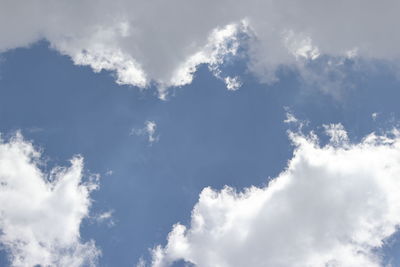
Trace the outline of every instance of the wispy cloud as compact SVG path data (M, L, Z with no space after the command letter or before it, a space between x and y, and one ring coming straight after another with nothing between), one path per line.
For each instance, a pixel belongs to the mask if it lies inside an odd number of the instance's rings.
M151 145L152 144L159 141L159 135L156 134L157 126L157 124L153 121L146 121L144 127L139 129L132 129L130 134L132 135L143 136L147 136L148 141Z
M111 227L115 225L115 221L113 217L114 210L110 210L99 214L95 216L94 217L95 221L100 224L106 223L109 227Z

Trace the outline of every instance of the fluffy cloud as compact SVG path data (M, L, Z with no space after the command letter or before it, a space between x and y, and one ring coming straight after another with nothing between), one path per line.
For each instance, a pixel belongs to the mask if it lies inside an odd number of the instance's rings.
M328 55L334 58L353 58L357 56L376 59L395 60L400 57L400 38L397 32L399 2L395 0L385 0L381 1L341 0L330 2L315 0L296 1L282 0L259 0L239 1L229 0L213 1L209 0L201 1L172 0L138 1L118 0L114 1L98 0L71 1L63 0L56 1L42 0L24 1L18 0L0 0L0 51L28 45L40 39L47 39L53 48L71 57L75 64L91 66L95 71L106 70L115 71L117 83L139 86L143 88L154 82L159 88L161 97L165 97L167 87L184 85L191 82L198 64L209 64L215 75L226 82L229 89L235 89L240 85L234 77L221 74L219 67L229 55L236 55L239 44L246 48L249 60L247 68L265 82L272 82L276 80L276 70L281 66L292 66L303 69L307 62L317 59L321 55ZM332 65L342 64L342 60L326 62L324 70L328 72ZM320 75L315 75L303 70L302 74L306 75L307 81L311 76L318 80Z
M396 230L400 223L400 135L398 130L382 136L370 134L357 144L349 143L346 133L341 125L326 125L326 132L332 138L329 144L322 146L318 144L318 138L312 133L307 136L297 133L289 133L296 147L293 157L288 163L287 169L263 188L251 187L239 193L228 186L219 192L207 187L201 192L199 200L192 212L191 225L187 227L179 223L174 226L168 237L166 247L158 246L153 250L153 267L170 266L174 261L183 260L193 263L197 266L237 267L242 266L300 267L341 266L382 266L382 260L377 251Z
M93 240L85 243L80 240L80 225L83 219L88 216L89 208L91 203L90 192L97 187L95 181L82 182L83 159L77 156L71 160L71 166L67 168L57 167L49 173L45 173L39 168L41 165L40 152L34 148L32 144L22 139L19 134L7 142L0 140L0 244L8 253L12 266L70 266L93 265L100 252L95 246Z

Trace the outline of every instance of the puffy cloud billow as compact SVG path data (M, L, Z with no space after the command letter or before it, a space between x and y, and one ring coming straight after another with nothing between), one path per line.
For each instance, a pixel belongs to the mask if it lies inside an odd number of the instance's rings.
M308 79L320 79L319 75L313 75L305 66L322 55L327 55L333 59L327 61L323 70L328 71L334 67L343 65L343 59L358 57L383 60L396 61L400 55L400 37L397 33L399 1L393 0L374 1L350 0L327 1L311 0L298 1L282 0L242 0L198 1L176 0L165 1L91 0L78 1L60 0L56 1L44 0L23 1L19 0L0 0L0 52L27 45L42 39L47 39L53 49L71 57L75 64L91 66L94 71L106 70L115 71L117 83L133 85L143 88L153 83L158 86L161 98L166 96L168 87L185 85L191 82L197 67L201 64L208 64L215 75L226 83L228 88L235 89L241 84L236 76L230 77L219 69L227 56L237 56L239 46L245 47L248 55L248 69L266 83L276 81L276 70L281 66L292 66L301 69L300 73Z
M57 167L47 174L40 169L42 165L41 154L31 143L24 140L19 134L8 141L0 140L0 240L1 248L7 252L12 266L61 266L70 267L79 266L93 266L100 253L93 241L83 242L80 237L80 227L82 220L88 216L91 203L90 192L98 186L95 181L82 182L83 159L75 156L71 161L71 167Z
M395 233L400 223L400 133L396 130L384 135L369 134L358 144L349 143L346 132L341 125L328 125L324 127L331 140L327 145L320 145L317 137L313 134L305 135L298 133L290 133L291 138L296 147L292 158L283 172L264 187L251 187L239 192L229 187L217 191L207 187L201 192L199 200L192 211L191 224L187 227L178 223L169 234L167 244L153 248L152 267L170 266L175 261L182 260L193 263L197 266L242 267L250 266L257 267L303 267L338 266L342 267L363 266L383 266L383 260L379 250L385 243L386 239Z

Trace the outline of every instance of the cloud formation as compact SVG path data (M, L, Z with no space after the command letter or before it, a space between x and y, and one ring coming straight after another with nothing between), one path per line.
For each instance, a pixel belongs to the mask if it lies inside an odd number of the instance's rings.
M137 129L133 128L131 131L130 135L147 136L147 137L149 144L152 144L159 141L159 135L156 135L157 125L154 121L149 121L149 120L145 122L145 126L143 128Z
M170 266L174 261L183 260L193 263L197 266L243 267L248 266L259 267L264 266L278 267L361 266L382 266L382 259L377 251L396 230L400 223L400 134L397 130L382 136L370 134L357 144L350 143L342 125L327 125L325 129L331 140L325 147L318 144L318 138L312 133L306 136L298 133L290 133L291 138L296 147L293 156L285 170L265 187L250 187L239 193L229 186L220 191L206 188L201 192L199 200L192 211L191 224L187 227L179 223L174 226L168 237L166 246L157 246L153 251L152 267Z
M0 244L7 252L12 266L63 266L67 267L82 266L93 266L100 253L93 241L83 242L80 238L80 227L82 220L88 216L91 203L90 194L97 186L95 181L82 182L83 159L75 156L71 161L71 167L58 167L47 173L42 171L41 153L18 134L8 141L0 140Z
M220 67L228 57L237 55L239 46L246 48L248 59L248 69L266 83L276 81L276 72L279 67L286 66L304 69L308 62L316 59L322 55L329 55L332 59L325 63L324 71L329 71L333 65L344 64L339 58L351 58L360 57L372 59L397 60L400 55L400 37L396 33L399 19L396 11L400 9L400 3L395 0L372 1L350 0L340 0L328 3L324 1L313 0L299 1L280 0L218 1L186 1L182 0L160 1L95 0L73 1L62 0L58 1L38 0L31 1L11 0L0 0L0 52L27 45L42 39L48 40L52 48L70 57L75 64L91 66L94 71L109 70L115 72L117 83L133 85L143 88L153 83L158 86L161 97L165 97L167 87L184 85L191 82L196 68L201 64L208 64L216 76L226 82L229 89L236 89L240 84L236 78L222 73ZM313 77L318 80L320 75L313 75L306 71L300 71L309 79Z

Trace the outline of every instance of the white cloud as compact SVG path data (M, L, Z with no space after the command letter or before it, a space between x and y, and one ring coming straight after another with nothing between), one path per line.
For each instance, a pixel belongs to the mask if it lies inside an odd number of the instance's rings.
M335 124L323 125L325 132L330 138L330 144L333 145L343 146L343 147L348 145L349 139L346 131L341 123L337 123L339 124Z
M298 125L299 121L294 115L290 109L289 107L284 107L284 108L286 112L286 119L282 122L289 124L293 123Z
M45 173L40 169L42 165L40 152L18 134L7 142L1 139L0 143L0 243L8 253L12 266L69 266L93 265L100 252L96 247L93 241L83 242L80 238L80 225L83 219L87 217L91 203L90 194L97 186L95 181L82 182L83 161L82 157L74 157L71 161L71 167L59 167L54 169L49 173Z
M380 114L377 112L375 112L371 114L371 117L373 121L376 121L378 117Z
M71 57L75 64L91 66L95 71L106 70L115 71L117 83L128 84L143 88L154 82L159 86L160 97L166 98L168 86L181 86L191 82L195 71L199 64L209 64L211 69L220 74L218 70L227 55L235 56L240 42L247 51L249 60L247 68L265 82L273 82L277 79L275 71L282 65L298 68L307 81L312 77L318 81L320 75L313 75L307 71L307 62L314 60L321 55L328 55L334 58L355 58L360 57L372 59L397 60L400 55L400 37L396 34L399 21L397 11L400 7L400 2L395 0L372 1L342 0L327 3L316 0L300 1L279 0L217 1L195 1L173 0L169 1L87 0L78 2L63 0L58 1L38 0L29 1L11 0L0 0L0 51L28 45L43 38L48 40L53 48ZM242 33L246 34L248 38L239 38ZM328 71L334 66L330 66L324 71Z
M114 211L112 210L111 210L101 213L94 217L94 218L99 224L106 223L107 225L107 226L111 227L115 225L115 222L113 216Z
M243 266L302 267L338 266L342 267L365 266L382 266L382 259L376 249L382 247L386 239L394 233L400 222L400 136L398 130L384 136L368 135L358 144L351 144L341 125L331 125L326 128L331 137L331 143L321 147L318 143L318 138L312 133L307 136L297 133L290 133L291 138L296 147L293 157L285 170L265 187L250 187L239 193L228 186L219 192L207 187L201 192L199 200L192 211L191 224L187 227L179 223L174 226L168 237L166 247L158 246L153 250L153 267L170 266L174 261L184 260L200 266L239 267Z
M227 89L231 91L235 91L239 89L242 85L242 83L239 79L238 77L229 77L229 76L224 79L226 86Z
M132 135L137 135L139 136L146 135L148 139L148 142L151 144L159 141L159 137L160 136L156 135L157 124L153 121L146 121L144 127L140 129L132 129L131 134Z

